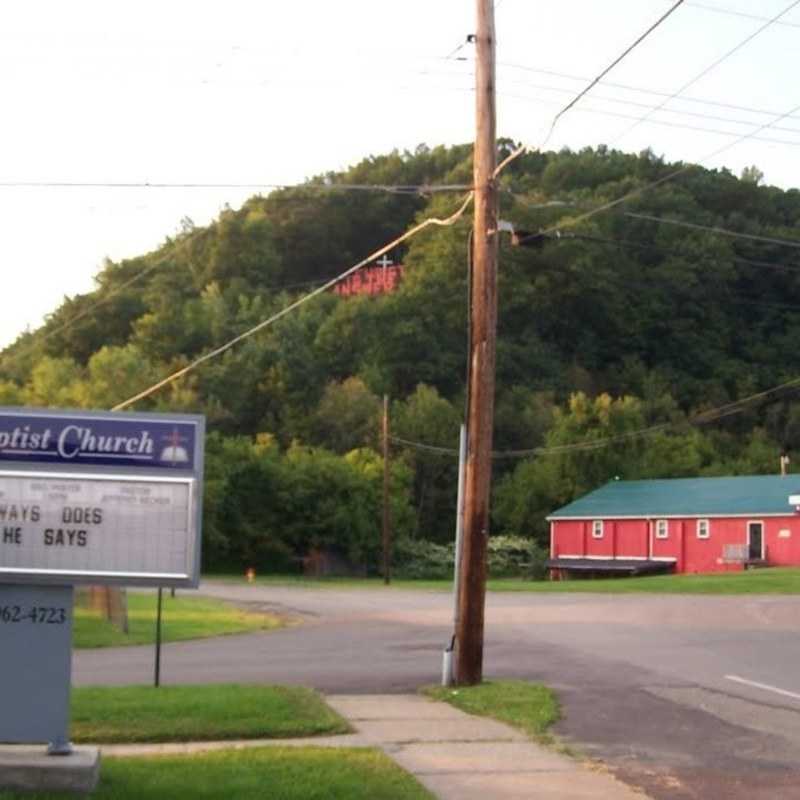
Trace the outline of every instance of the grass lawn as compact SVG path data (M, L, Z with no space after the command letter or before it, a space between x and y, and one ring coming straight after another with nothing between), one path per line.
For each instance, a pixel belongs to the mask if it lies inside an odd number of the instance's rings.
M432 698L446 702L470 714L490 717L514 726L541 742L552 743L552 738L548 733L548 728L560 719L560 708L554 693L544 685L522 681L506 680L486 682L476 686L451 688L435 686L424 688L424 693Z
M251 738L282 738L344 733L350 730L346 721L328 707L315 691L301 687L261 686L218 684L219 685L143 687L79 687L72 690L70 735L74 742L98 744L242 739Z
M265 798L272 800L432 800L432 796L415 780L378 751L365 749L277 748L225 751L189 756L162 756L150 758L107 758L102 761L100 787L92 796L98 800L258 800ZM16 794L0 791L0 800L63 800L63 794Z
M283 623L279 617L264 613L251 613L219 600L178 595L173 599L166 592L163 599L162 620L162 640L167 642L279 628ZM76 606L73 633L73 648L85 648L150 644L154 642L157 598L155 593L148 594L128 592L128 609L129 633L125 634L93 610Z
M497 592L582 593L620 594L625 593L702 594L735 595L740 594L800 594L800 568L767 568L734 573L663 575L643 577L556 581L536 581L511 578L488 579L487 590ZM264 585L292 585L310 588L336 589L347 588L376 589L385 588L381 578L356 579L348 578L332 578L312 579L299 576L264 576L256 578L256 583ZM393 580L387 590L411 589L435 591L452 591L452 582L443 580ZM233 582L244 582L243 577L227 575L206 575L206 579Z

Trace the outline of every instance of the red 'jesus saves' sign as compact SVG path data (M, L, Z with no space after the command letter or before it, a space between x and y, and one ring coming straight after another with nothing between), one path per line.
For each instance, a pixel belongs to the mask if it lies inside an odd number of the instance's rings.
M362 295L372 295L392 292L398 286L403 274L403 266L395 264L385 256L374 264L363 268L353 273L333 287L333 291L341 296Z

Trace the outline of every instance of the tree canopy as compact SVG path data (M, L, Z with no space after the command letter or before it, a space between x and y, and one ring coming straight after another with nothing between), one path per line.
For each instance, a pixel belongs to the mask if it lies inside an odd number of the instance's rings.
M543 537L545 513L617 475L631 478L774 471L780 450L800 445L800 405L789 390L772 393L712 425L697 426L698 414L784 383L800 374L800 261L794 239L800 217L800 192L765 186L756 166L741 175L695 167L611 211L574 223L585 212L663 177L676 169L648 151L635 156L600 148L524 155L501 175L501 216L521 231L553 231L530 249L501 239L495 446L500 451L544 449L546 454L497 459L494 526L498 532ZM425 231L392 256L405 265L405 278L395 293L346 299L327 292L137 405L137 409L192 411L206 414L211 432L206 526L214 558L290 560L313 543L337 543L354 558L373 559L379 513L375 474L380 397L390 395L393 431L401 438L448 450L456 449L465 391L469 220ZM448 215L460 202L459 195L346 190L343 185L417 185L470 183L471 148L420 147L414 152L371 157L346 171L318 176L303 186L252 198L203 228L187 223L153 252L101 267L94 292L65 299L38 330L28 332L0 353L0 403L48 406L109 408L278 311L429 215ZM452 535L456 471L452 455L395 445L397 522L404 535L444 542ZM613 445L559 451L565 445L608 439ZM663 424L653 435L615 438Z

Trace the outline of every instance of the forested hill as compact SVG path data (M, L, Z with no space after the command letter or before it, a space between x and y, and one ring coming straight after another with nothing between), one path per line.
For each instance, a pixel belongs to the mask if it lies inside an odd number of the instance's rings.
M566 221L676 170L648 152L636 157L602 149L529 155L515 161L502 177L502 218L527 231L564 227L532 247L514 247L505 234L501 245L496 432L497 450L564 444L670 422L672 427L595 450L498 463L495 527L513 533L532 533L551 506L611 477L775 471L780 448L800 446L800 408L785 390L713 425L689 426L685 419L800 376L800 250L774 240L799 238L800 192L761 186L756 168L741 176L695 167L612 210L571 226ZM103 266L93 293L66 299L40 329L23 335L0 355L0 403L109 408L272 314L318 283L337 274L428 215L446 216L458 207L463 194L336 190L337 184L410 186L471 183L471 147L459 146L369 158L346 172L321 176L302 187L253 198L202 229L189 224L155 252ZM140 404L137 409L203 411L221 443L236 435L260 436L283 458L301 443L339 454L374 444L378 397L389 393L398 437L453 447L464 396L468 214L455 227L426 230L393 255L407 267L400 289L386 296L345 298L326 293ZM442 539L449 529L452 464L446 457L402 451L408 474L408 533ZM747 236L732 236L708 228L721 228Z

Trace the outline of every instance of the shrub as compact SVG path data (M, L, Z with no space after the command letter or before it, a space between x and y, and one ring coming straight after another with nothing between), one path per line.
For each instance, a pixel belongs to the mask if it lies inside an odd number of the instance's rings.
M394 573L398 578L417 579L443 579L452 578L454 566L454 544L441 545L425 540L417 540L405 538L396 541L393 548L392 558Z
M497 536L489 538L487 556L489 576L494 577L524 577L534 579L542 579L545 575L546 571L544 563L548 556L548 552L532 539L517 536Z
M517 536L496 536L489 539L487 553L488 573L490 577L514 577L540 579L544 577L546 572L544 563L549 553L532 540ZM441 545L424 540L405 539L396 541L393 551L393 564L395 577L413 579L452 579L454 567L454 544Z

